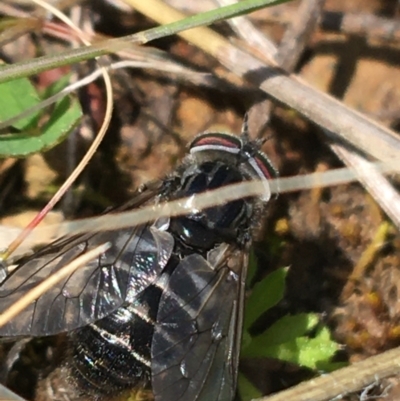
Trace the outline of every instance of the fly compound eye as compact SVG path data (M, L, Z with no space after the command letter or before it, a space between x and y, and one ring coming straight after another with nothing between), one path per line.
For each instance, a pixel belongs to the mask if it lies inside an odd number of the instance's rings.
M234 154L238 154L241 150L242 146L242 141L237 137L233 135L222 133L207 133L200 135L194 139L190 146L190 153L193 154L200 151L211 150L215 150L222 151Z
M278 172L273 165L269 159L262 153L258 152L258 153L254 158L254 160L263 175L268 179L273 179L278 177Z
M237 164L248 164L253 171L252 176L261 180L264 188L264 192L260 199L266 202L271 198L271 193L269 180L278 176L278 172L273 166L269 159L260 151L261 142L257 141L251 141L246 134L239 137L229 134L211 132L199 135L191 144L189 153L193 154L205 151L218 151L228 153L233 155L237 155Z
M258 152L254 157L249 159L248 162L251 166L262 182L264 187L264 193L261 197L263 201L267 202L271 197L271 191L269 183L269 180L273 179L278 177L278 172L273 166L269 159L262 153Z

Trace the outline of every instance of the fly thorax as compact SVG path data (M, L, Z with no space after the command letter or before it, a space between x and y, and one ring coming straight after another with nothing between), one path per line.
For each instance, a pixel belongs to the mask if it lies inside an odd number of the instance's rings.
M251 204L242 198L237 200L220 204L200 211L196 210L192 213L188 215L171 219L170 226L170 231L185 245L192 248L198 248L206 250L212 248L217 244L223 242L235 242L240 235L240 231L243 226L248 226L248 219L251 214ZM228 185L242 182L244 179L238 168L218 161L207 161L202 164L190 170L188 169L186 173L182 178L182 186L178 195L180 198L185 197L194 197L198 194L217 189Z

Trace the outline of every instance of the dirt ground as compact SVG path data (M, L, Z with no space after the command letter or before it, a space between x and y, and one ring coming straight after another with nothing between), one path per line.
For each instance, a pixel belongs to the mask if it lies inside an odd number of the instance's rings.
M282 195L271 203L264 237L254 246L260 262L260 277L282 266L290 266L285 299L260 324L260 329L287 313L317 312L332 330L333 338L344 346L337 360L354 362L379 353L400 344L400 302L398 297L400 277L400 235L372 198L359 183ZM140 184L159 178L172 169L185 153L187 143L197 134L205 130L215 130L239 133L244 113L263 98L258 90L220 83L211 88L177 80L164 72L136 69L116 72L113 76L116 105L110 129L98 153L73 188L51 216L52 221L96 215L109 206L124 203ZM342 100L348 105L396 130L400 129L400 43L384 41L369 37L328 32L316 29L295 71L309 84ZM0 225L24 226L52 195L87 147L104 113L103 83L97 80L79 93L85 112L85 124L66 141L44 154L31 156L24 160L8 159L0 161ZM319 128L303 119L297 112L275 104L268 125L260 134L268 139L263 148L283 177L339 168L341 163L329 149ZM117 36L149 27L153 24L136 13L124 13L104 3L94 10L96 31ZM255 382L266 394L280 390L308 376L309 372L275 361L264 361L259 367ZM153 44L193 68L211 71L221 68L217 62L177 37L157 41ZM359 13L369 13L389 18L400 18L399 6L392 0L328 0L324 10ZM25 37L5 47L7 56L16 61L21 60L21 46L26 47L25 57L36 55L38 42L48 51L62 48L61 44L40 36L34 39ZM253 19L259 28L278 41L285 30L279 20L264 22L262 11ZM384 383L376 390L378 395L390 384L386 400L395 400L400 390L397 377ZM279 252L269 253L271 237L283 244ZM46 85L46 79L52 79L44 73L37 80L38 85ZM293 13L299 3L279 6ZM220 23L217 28L222 32L230 31ZM346 400L358 400L360 395L352 395ZM263 119L259 117L249 125L256 125Z

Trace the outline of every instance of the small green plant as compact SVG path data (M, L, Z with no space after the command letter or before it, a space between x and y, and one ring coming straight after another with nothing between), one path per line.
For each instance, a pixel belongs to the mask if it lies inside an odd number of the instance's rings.
M254 285L246 303L241 356L245 358L274 358L293 363L316 370L330 371L338 367L331 359L341 345L334 342L331 338L329 329L320 323L317 315L313 313L303 313L295 315L286 315L277 321L263 333L254 336L250 335L250 329L253 324L262 314L282 300L285 289L285 284L288 268L279 268ZM263 394L240 372L238 383L241 399L245 401L259 397ZM251 261L249 278L252 278L254 269Z
M48 118L42 123L43 110L35 111L37 106L41 103L42 98L28 78L20 78L13 81L0 83L0 123L8 119L12 119L7 128L7 132L0 134L0 157L23 157L33 153L44 151L54 146L58 143L65 139L72 130L79 122L82 115L81 107L77 99L72 96L66 96L57 102L52 109ZM48 97L56 93L61 89L60 85L66 86L68 80L62 80L59 82L49 87L44 97ZM21 114L24 113L20 118L14 120L13 118ZM26 113L30 108L32 112Z

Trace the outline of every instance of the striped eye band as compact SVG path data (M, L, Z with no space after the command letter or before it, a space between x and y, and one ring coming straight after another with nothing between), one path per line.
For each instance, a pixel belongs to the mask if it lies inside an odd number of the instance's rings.
M190 146L190 153L192 154L199 151L210 150L215 150L224 151L229 153L236 154L240 153L242 146L242 141L237 137L232 135L221 133L207 133L201 135L194 139Z
M253 170L263 183L264 189L264 195L261 196L262 200L266 202L271 198L271 193L270 186L268 181L278 176L278 173L269 160L259 149L259 143L250 141L247 136L243 136L242 139L233 135L222 133L205 133L207 134L202 134L195 138L190 147L190 153L194 154L201 151L216 150L240 156L242 160L249 164ZM248 151L250 147L251 152Z
M271 165L267 163L268 159L260 157L260 154L257 154L254 158L249 158L248 162L252 167L262 181L264 188L264 195L261 196L262 200L266 202L271 198L271 191L270 186L268 180L274 177L270 173L270 169Z

